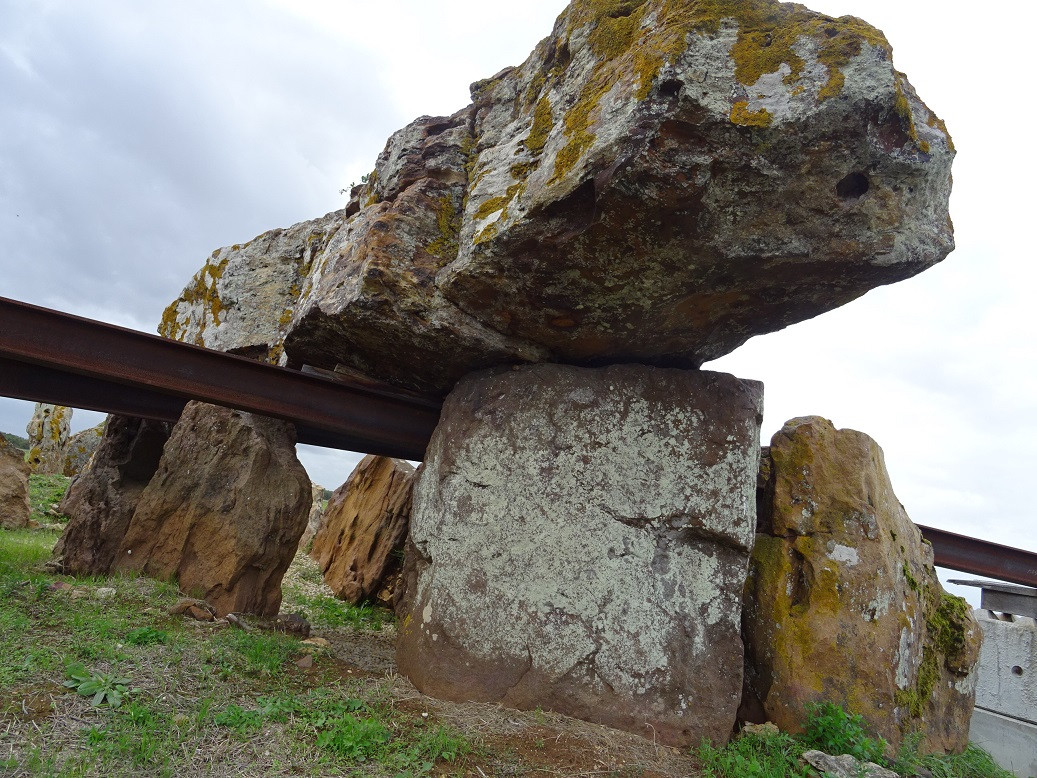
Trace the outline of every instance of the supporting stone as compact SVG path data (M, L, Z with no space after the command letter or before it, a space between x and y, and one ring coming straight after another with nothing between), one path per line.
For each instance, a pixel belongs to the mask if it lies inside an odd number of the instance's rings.
M206 600L221 616L233 611L276 616L281 602L281 580L297 549L307 521L311 499L311 484L295 453L295 432L291 423L196 402L188 403L164 448L157 470L142 492L114 557L113 570L135 570L155 578L176 579L185 593Z
M364 457L344 484L330 498L320 530L316 533L310 554L323 572L325 582L337 597L355 604L374 599L387 603L392 603L391 586L401 565L399 555L404 545L410 517L415 469L408 462L387 457L369 455Z
M755 523L754 494L763 385L724 374L626 365L597 369L541 365L476 373L463 379L448 397L415 492L407 568L411 574L397 654L398 667L423 692L446 699L489 701L524 709L542 707L679 745L726 741L734 724L742 677L741 595Z
M26 428L27 435L30 443L30 450L27 460L33 473L44 474L62 474L64 450L70 436L70 425L73 409L66 407L43 403L36 403L33 416Z
M961 751L967 744L980 639L979 629L965 601L944 592L933 568L933 552L896 498L878 444L862 432L836 429L831 422L816 416L791 419L774 437L760 474L759 525L746 592L744 631L747 652L744 718L771 721L787 732L801 731L811 703L833 702L864 718L872 733L885 738L895 750L910 733L921 733L920 747L926 751Z

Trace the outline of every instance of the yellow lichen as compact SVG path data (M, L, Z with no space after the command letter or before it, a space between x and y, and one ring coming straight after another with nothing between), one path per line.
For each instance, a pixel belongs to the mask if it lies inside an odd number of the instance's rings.
M540 154L544 148L553 125L553 120L550 100L546 96L539 99L534 110L532 126L524 144L529 151L534 154Z
M735 103L731 108L730 117L731 122L739 126L768 127L772 122L772 115L765 109L754 111L749 110L747 101L743 100Z
M731 51L737 81L749 87L763 75L777 72L786 65L785 84L795 87L806 65L793 46L804 36L816 42L818 60L828 69L828 81L819 89L818 100L825 100L840 94L846 78L841 70L861 51L864 43L892 52L882 32L854 17L845 16L837 19L813 13L800 5L780 3L775 0L703 0L693 3L671 1L648 3L643 0L584 0L569 7L566 34L570 37L585 28L591 48L599 60L572 108L562 116L567 143L556 159L552 182L565 176L594 142L593 128L601 98L617 83L635 77L634 97L641 101L648 96L661 68L684 51L689 34L715 35L726 21L737 26L738 33ZM754 112L750 126L764 126L760 112ZM733 116L746 118L741 110L732 111Z
M458 240L461 224L460 215L456 209L452 198L448 194L436 199L434 203L438 230L438 237L426 247L426 251L433 256L443 258L456 255L458 248Z

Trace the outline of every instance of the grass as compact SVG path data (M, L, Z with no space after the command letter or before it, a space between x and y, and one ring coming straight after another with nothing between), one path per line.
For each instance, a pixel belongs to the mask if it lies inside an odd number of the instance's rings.
M797 759L808 743L784 734L741 736L721 750L703 746L696 754L654 746L650 741L538 710L524 713L488 705L458 705L423 698L390 671L381 656L392 651L392 615L374 608L355 608L326 595L314 578L312 560L297 558L285 590L284 611L306 610L317 635L329 641L329 647L304 646L293 636L202 623L167 615L180 596L174 585L137 577L74 578L50 574L42 568L58 535L53 531L0 531L0 773L26 777L312 775L413 776L455 774L471 775L586 774L773 778L803 774ZM922 765L938 778L1008 778L976 748L956 757L924 757L907 747L894 765L903 774ZM71 665L81 679L128 679L121 706L93 702L99 689L86 697L64 686ZM839 738L859 748L868 735L838 708L817 710L818 737ZM98 595L100 588L115 589L114 597Z
M330 596L322 595L310 596L301 593L296 600L299 606L303 609L303 613L313 626L331 628L348 627L378 631L387 623L391 623L395 619L390 611L367 604L354 605Z
M47 523L55 520L62 521L67 521L67 517L56 513L56 507L60 502L68 488L71 479L62 475L48 475L32 474L29 478L29 493L31 512L31 518L41 523ZM56 514L47 514L52 507Z
M802 735L792 736L782 732L751 731L734 738L725 748L716 748L704 742L697 751L704 775L714 778L783 778L787 776L811 776L810 770L802 766L800 758L805 751L817 750L836 755L849 754L863 762L875 762L907 778L917 775L920 768L926 769L936 778L1013 778L1012 774L999 767L985 751L970 744L961 755L921 755L918 751L920 736L907 737L895 758L886 758L887 745L883 739L868 736L862 717L847 712L832 703L808 706L806 726Z
M43 568L57 536L53 531L0 531L0 773L29 776L76 776L296 774L415 776L463 770L462 760L483 753L477 741L450 725L398 708L391 681L349 675L329 651L317 649L308 675L295 665L304 652L297 638L283 634L220 628L166 615L179 596L174 586L138 577L76 578L48 574ZM304 603L285 602L311 610L315 622L347 632L377 630L391 619L372 608L353 608L330 597L310 595ZM114 588L116 596L98 596L99 588Z

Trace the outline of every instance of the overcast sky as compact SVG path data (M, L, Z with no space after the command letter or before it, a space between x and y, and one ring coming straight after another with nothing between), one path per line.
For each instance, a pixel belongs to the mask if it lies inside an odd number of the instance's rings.
M150 332L212 250L339 208L346 203L339 191L370 170L388 135L421 114L450 114L469 102L468 84L522 61L565 5L561 0L506 3L387 0L380 2L178 2L0 0L0 295ZM857 14L883 30L893 45L895 60L929 106L945 119L958 149L951 206L958 248L942 264L909 281L877 290L837 311L754 341L707 367L766 382L765 441L792 416L817 414L871 435L882 445L897 494L915 521L1037 551L1032 486L1037 468L1037 342L1033 320L1036 259L1030 235L1037 167L1030 144L1034 116L1030 79L1034 6L1021 0L1000 3L988 25L972 4L931 0L814 0L809 7L832 14ZM357 457L314 449L300 452L314 480L332 488L344 480ZM0 398L0 430L22 433L33 408L30 403ZM79 412L74 429L95 424L100 415Z

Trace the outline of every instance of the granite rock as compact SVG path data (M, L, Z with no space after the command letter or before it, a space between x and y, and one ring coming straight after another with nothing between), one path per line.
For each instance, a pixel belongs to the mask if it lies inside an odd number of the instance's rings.
M112 564L114 570L135 570L152 577L177 580L183 592L207 601L221 616L231 612L255 613L264 616L276 616L281 602L281 580L296 551L309 514L311 495L310 481L295 455L294 429L290 423L192 401L188 404L165 446L157 471L141 494Z
M898 748L906 734L920 732L924 751L961 751L967 745L981 633L966 601L944 592L933 567L933 552L894 495L880 447L868 435L852 430L839 430L819 416L792 419L771 439L769 479L764 479L770 514L760 516L746 591L743 632L747 650L745 716L771 720L786 732L799 732L805 723L805 705L829 701L863 717L872 732Z
M754 500L762 385L723 374L628 365L598 369L542 365L468 375L448 397L416 487L408 548L408 580L397 651L398 667L424 693L447 699L492 702L522 709L542 708L632 731L669 744L698 744L702 737L725 742L733 727L741 687L742 645L739 630L741 595L754 528Z
M108 573L142 492L157 469L164 445L170 436L172 424L123 416L111 416L89 466L72 481L59 507L60 512L68 516L69 520L53 551L56 566L67 575L104 575Z

